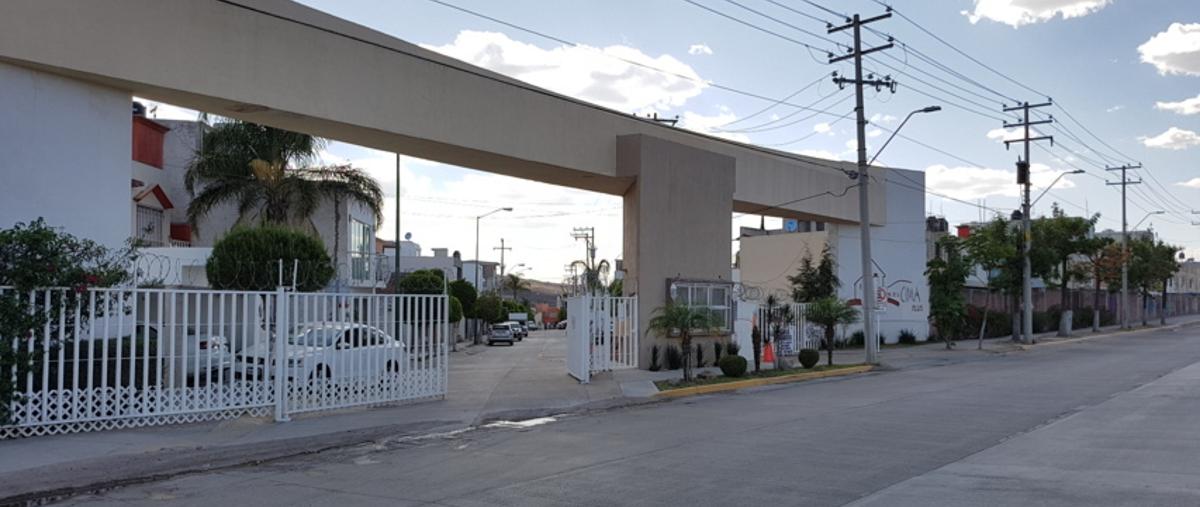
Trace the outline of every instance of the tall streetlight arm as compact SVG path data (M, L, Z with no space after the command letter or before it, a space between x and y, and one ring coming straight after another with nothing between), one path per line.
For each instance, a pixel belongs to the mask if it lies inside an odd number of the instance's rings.
M1049 192L1060 179L1066 175L1071 174L1083 174L1085 171L1078 169L1072 171L1060 173L1038 196L1031 204L1031 206L1035 205L1045 195Z
M871 165L896 136L899 132L910 119L914 115L918 113L930 113L939 111L943 108L936 106L930 106L910 112L896 129L892 131L892 133L889 137L876 153L870 160L867 165Z
M1157 210L1153 211L1149 211L1132 229L1135 230L1151 216L1165 214L1165 211L1161 210Z

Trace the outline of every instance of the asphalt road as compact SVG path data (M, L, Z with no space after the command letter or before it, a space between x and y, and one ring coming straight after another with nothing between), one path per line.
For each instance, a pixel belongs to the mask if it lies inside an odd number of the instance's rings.
M542 425L519 429L499 427L334 451L260 465L187 476L65 500L70 504L133 505L537 505L1199 505L1200 496L1200 331L1150 333L1067 344L967 361L951 361L939 366L918 366L848 378L789 385L560 418Z

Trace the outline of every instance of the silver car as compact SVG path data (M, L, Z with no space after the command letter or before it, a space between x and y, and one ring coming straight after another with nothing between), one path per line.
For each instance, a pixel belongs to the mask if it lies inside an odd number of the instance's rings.
M497 342L506 342L510 345L515 345L516 337L512 327L507 323L500 323L491 325L486 343L490 346Z

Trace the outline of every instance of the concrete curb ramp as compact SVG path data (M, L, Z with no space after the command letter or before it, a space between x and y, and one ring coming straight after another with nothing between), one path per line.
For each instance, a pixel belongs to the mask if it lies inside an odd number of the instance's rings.
M662 398L674 398L730 391L767 385L795 382L863 373L873 370L874 366L870 365L863 365L832 370L815 372L808 372L772 377L705 385L675 389L659 392L654 396Z

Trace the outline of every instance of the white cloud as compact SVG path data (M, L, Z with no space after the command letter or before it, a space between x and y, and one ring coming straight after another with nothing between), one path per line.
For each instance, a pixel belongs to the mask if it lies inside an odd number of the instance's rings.
M844 159L837 154L827 150L819 149L798 149L791 152L805 156L829 160L837 160Z
M1200 114L1200 94L1195 97L1173 102L1156 102L1155 106L1157 109L1169 111L1184 115Z
M897 118L897 117L890 115L879 113L875 113L870 117L869 122L872 123L885 123L885 124L894 122Z
M499 32L461 31L452 43L440 46L424 45L428 49L567 95L624 112L644 112L648 110L663 110L680 106L700 94L706 86L694 69L668 54L652 57L631 46L616 45L600 48L561 46L546 48L513 40ZM659 68L688 78L679 77L628 63L621 59Z
M1154 65L1161 75L1175 74L1200 75L1200 23L1172 23L1166 31L1158 33L1137 48L1142 62Z
M832 127L830 123L825 122L821 122L814 125L813 128L814 132L823 134L832 132Z
M716 115L704 115L690 111L684 112L680 118L679 127L714 136L749 144L750 140L746 134L721 131L717 128L737 120L737 116L726 108L722 108Z
M692 55L712 55L713 51L708 45L702 43L698 44L693 44L688 48L688 53Z
M1200 145L1200 135L1193 131L1186 130L1171 126L1168 130L1156 136L1150 137L1142 137L1141 139L1144 145L1151 148L1178 150L1186 149L1192 146Z
M1022 25L1048 21L1060 15L1064 19L1086 16L1107 6L1113 0L975 0L974 11L962 11L973 25L984 19L1007 24L1016 28Z
M878 137L879 136L883 134L882 130L878 129L873 129L868 131L867 131L866 135L870 138Z
M1105 109L1106 114L1107 113L1111 113L1119 111L1125 109L1125 105L1116 105Z
M1175 183L1175 185L1185 187L1200 189L1200 176L1187 181L1179 182Z
M939 164L926 168L926 184L929 190L960 199L970 200L994 196L1009 197L1019 197L1020 189L1016 182L1016 174L1015 169L1008 170L973 167L950 167ZM1034 163L1031 170L1032 186L1036 188L1044 188L1055 180L1061 172L1055 170L1044 164ZM1067 176L1063 176L1055 185L1056 189L1074 188L1076 184Z

